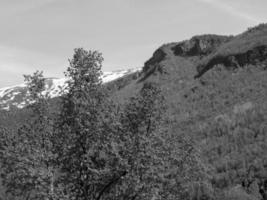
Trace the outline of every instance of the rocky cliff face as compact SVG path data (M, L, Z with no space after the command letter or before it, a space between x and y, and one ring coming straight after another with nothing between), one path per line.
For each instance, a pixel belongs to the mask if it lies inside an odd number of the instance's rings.
M267 63L267 25L262 24L250 29L242 34L235 36L205 35L196 36L182 42L165 44L155 51L152 57L144 64L143 72L147 77L154 73L154 72L163 71L163 65L167 68L173 65L180 68L183 62L185 68L189 65L195 65L196 73L192 76L198 78L217 65L222 65L229 70L248 65L261 65L265 70Z
M158 64L165 59L166 55L166 52L164 52L163 48L160 48L158 49L154 52L152 57L147 61L146 61L144 65L143 72L147 72L149 71L151 66Z
M248 65L257 65L262 66L264 70L265 69L267 68L267 46L265 45L260 45L243 53L231 54L231 53L227 55L217 55L210 59L207 63L201 64L197 67L198 73L195 77L198 78L201 76L210 69L217 65L222 65L229 69L234 69Z
M204 35L200 36L196 36L189 40L179 43L172 48L173 51L176 56L204 56L209 54L213 52L221 45L231 40L233 37L214 35Z
M146 61L143 68L143 72L145 79L152 74L158 72L163 73L164 71L168 71L169 65L175 65L174 68L180 67L186 68L188 64L197 66L200 62L202 58L205 58L210 55L216 52L217 49L222 45L233 39L232 36L208 35L203 35L199 36L196 36L188 40L176 43L171 43L163 45L155 51L150 59ZM197 74L191 74L192 77ZM181 64L181 63L184 63L182 67Z

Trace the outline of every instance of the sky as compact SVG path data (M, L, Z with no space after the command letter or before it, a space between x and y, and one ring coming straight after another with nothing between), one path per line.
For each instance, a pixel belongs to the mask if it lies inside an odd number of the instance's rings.
M0 88L22 83L24 74L30 74L37 70L43 70L46 77L64 77L63 73L68 66L68 60L72 57L74 48L82 47L88 50L97 50L103 53L104 60L103 71L111 71L130 68L142 67L144 62L149 59L155 50L164 43L176 42L191 38L191 36L210 33L214 34L233 35L241 33L248 28L267 21L267 0L0 0Z

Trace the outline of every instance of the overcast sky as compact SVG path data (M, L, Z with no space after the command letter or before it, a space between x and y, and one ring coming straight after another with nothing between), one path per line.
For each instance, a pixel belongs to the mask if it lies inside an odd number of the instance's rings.
M109 71L143 66L144 62L151 56L154 50L164 43L180 41L204 33L224 34L228 35L243 32L249 27L254 26L262 22L267 22L267 0L0 0L0 87L9 86L23 82L22 74L28 74L37 70L43 70L45 75L49 77L63 77L63 72L68 65L68 58L72 57L74 48L81 47L102 52L105 60L103 70Z

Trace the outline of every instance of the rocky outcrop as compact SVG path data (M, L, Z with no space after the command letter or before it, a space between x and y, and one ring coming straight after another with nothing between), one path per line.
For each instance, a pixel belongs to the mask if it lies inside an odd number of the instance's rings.
M142 78L137 82L141 82L147 79L148 77L157 72L163 73L163 69L161 63L162 61L166 59L167 53L163 50L169 45L163 45L163 46L156 50L153 54L151 58L147 61L146 61L142 70Z
M178 65L177 57L181 57L186 60L189 57L193 58L193 59L197 57L200 58L203 56L207 56L216 51L218 47L227 42L233 38L230 36L208 35L202 35L200 36L196 36L188 40L182 42L176 43L172 43L166 44L157 49L149 60L145 62L142 72L143 78L138 81L142 81L145 80L153 74L157 73L157 72L161 73L165 73L166 69L164 69L164 65L168 66L168 64L177 66L175 67L181 66L180 61ZM185 62L190 63L195 61L189 59ZM166 61L168 63L162 64L162 61Z
M143 72L145 72L149 71L151 66L159 63L165 59L166 55L166 54L162 48L157 49L155 52L154 52L152 57L147 61L145 63L143 68Z
M200 56L207 55L211 53L224 43L229 41L232 37L215 35L203 35L201 36L196 36L189 40L184 41L179 43L172 48L173 52L176 56Z
M229 69L241 67L251 64L251 65L264 64L266 69L267 61L267 47L266 45L262 45L254 48L243 53L224 55L216 55L210 59L207 63L201 64L197 67L198 74L196 76L197 79L210 69L217 65L221 64L225 66L225 67Z

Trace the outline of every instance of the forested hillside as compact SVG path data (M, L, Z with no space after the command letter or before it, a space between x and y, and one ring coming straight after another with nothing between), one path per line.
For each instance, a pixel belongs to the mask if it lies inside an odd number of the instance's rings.
M165 44L155 51L151 58L146 61L141 72L133 73L103 85L100 78L103 58L98 52L76 49L66 72L68 83L68 93L54 99L41 94L44 89L44 76L39 72L25 77L31 98L35 103L22 110L0 111L0 150L2 186L2 200L23 199L59 199L122 200L183 199L202 200L206 199L233 200L267 200L267 42L267 24L262 24L236 36L201 35L182 42Z

